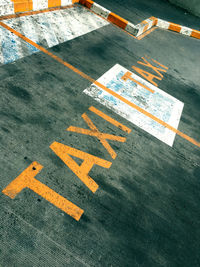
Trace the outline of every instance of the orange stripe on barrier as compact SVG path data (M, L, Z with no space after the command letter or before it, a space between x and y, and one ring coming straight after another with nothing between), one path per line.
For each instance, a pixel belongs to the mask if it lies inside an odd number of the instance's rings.
M124 29L121 28L117 25L112 23L113 26L121 29L122 31L131 36L135 39L139 39L138 38ZM103 17L99 15L90 9L89 10L89 11L102 19L106 21L108 21L108 19L106 19ZM86 8L84 5L83 8Z
M152 27L155 26L156 22L156 18L152 16L153 17L148 18L153 21Z
M33 9L33 4L32 0L12 0L14 4L14 12L22 12L29 11Z
M94 2L95 1L87 0L82 0L78 1L81 2L79 3L85 6L90 9L92 6Z
M135 109L158 123L163 126L177 134L193 144L199 147L200 147L200 142L198 142L192 138L181 132L155 116L143 109L119 95L118 94L92 78L81 71L74 67L70 64L64 61L41 46L37 44L13 29L2 22L0 20L0 25L5 28L19 37L37 48L41 51L45 53L60 63L72 70L76 73L80 75L82 77L88 80L96 85L105 91L117 98L131 107Z
M49 9L51 7L61 6L61 0L48 0L48 5Z
M154 18L154 26L156 26L158 22L158 19L156 18Z
M118 26L123 29L125 29L128 23L128 21L115 14L111 12L108 17L108 21L112 22L112 23L117 25Z
M146 32L149 26L148 22L147 21L143 21L142 24L146 25L143 30L143 32Z
M193 37L199 39L200 39L200 31L194 30L192 30L191 37Z
M180 32L181 30L181 26L173 23L170 23L168 30L171 30L176 32Z

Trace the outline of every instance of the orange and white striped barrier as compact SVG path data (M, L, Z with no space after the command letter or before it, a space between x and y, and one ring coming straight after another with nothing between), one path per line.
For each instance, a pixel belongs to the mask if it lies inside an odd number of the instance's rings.
M200 31L199 31L186 27L173 23L171 23L161 19L156 19L155 27L156 25L157 27L173 31L186 35L192 37L199 39L200 39Z
M136 28L137 30L138 28L137 34L135 36L137 37L144 33L148 30L152 28L152 27L156 25L156 21L157 22L155 17L151 17L143 21L135 26Z
M136 25L133 24L112 12L108 10L91 0L80 0L79 3L85 6L95 13L101 16L109 21L137 37L138 37L155 26L159 27L160 28L171 30L189 36L199 39L200 39L200 31L195 30L176 24L172 23L153 17L151 17Z
M195 38L200 39L200 31L196 30L163 20L158 18L152 17L149 18L136 25L135 25L121 17L98 4L91 0L1 0L0 9L0 16L9 15L20 12L41 10L56 7L71 5L75 3L79 3L85 6L92 11L105 19L121 28L131 34L137 37L143 34L149 30L153 27L156 26L160 28L169 30L173 31Z
M2 2L0 2L0 16L11 15L19 12L34 11L46 9L53 7L57 7L71 5L75 3L75 2L79 2L79 0L2 0Z
M105 19L121 28L134 35L137 35L138 31L139 31L134 24L133 24L119 16L114 13L103 7L91 0L80 0L79 3L85 6L95 13L101 16Z

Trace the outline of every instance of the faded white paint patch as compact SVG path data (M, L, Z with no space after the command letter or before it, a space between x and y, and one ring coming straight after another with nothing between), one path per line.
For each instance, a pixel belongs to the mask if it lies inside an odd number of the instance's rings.
M2 21L9 26L27 37L36 43L45 47L45 48L49 48L64 42L68 41L85 34L98 29L110 23L94 14L88 10L80 6L76 6L71 8L49 12L42 13L29 16L25 16L6 20ZM11 35L5 35L3 29L0 33L1 36L6 38L0 38L0 47L3 46L0 52L1 53L0 57L1 63L6 63L11 62L19 58L29 55L38 51L38 50L28 44L26 49L23 48L16 42L14 37L9 39ZM8 53L4 48L8 46Z
M48 0L33 0L33 10L38 10L47 9L48 7Z
M2 16L10 14L14 14L14 5L12 1L10 0L0 0L0 16Z
M164 29L168 29L170 25L170 23L166 21L160 19L159 18L156 26Z
M122 80L122 76L129 70L117 64L97 80L99 82L116 93L160 119L177 129L178 127L184 104L182 102L156 87L132 72L131 71L132 78L145 85L156 92L152 93L150 92L130 79L126 81ZM157 138L172 147L176 134L153 120L128 105L112 95L93 84L89 88L85 89L84 93L92 97L99 102L139 127Z
M72 4L72 0L61 0L61 6L73 5Z

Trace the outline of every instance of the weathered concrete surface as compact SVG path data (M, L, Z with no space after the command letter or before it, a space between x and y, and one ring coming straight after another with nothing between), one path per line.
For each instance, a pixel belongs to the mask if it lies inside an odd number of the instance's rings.
M83 92L91 83L73 72L47 55L40 52L0 67L1 112L0 177L0 187L1 191L33 161L37 161L44 166L37 179L85 210L84 214L78 222L29 189L24 189L14 200L0 192L0 265L8 267L57 266L113 266L126 267L143 266L147 267L168 266L200 267L200 218L199 214L200 196L200 167L199 163L200 149L177 135L173 147L170 147L108 109ZM146 55L155 59L169 68L163 79L158 81L158 87L185 103L179 130L200 141L200 113L199 40L194 39L171 32L158 29L140 41L135 39L111 24L97 30L50 48L50 51L92 77L96 80L117 63L131 70L133 66L142 67L136 62ZM89 175L101 186L94 195L61 160L53 152L49 147L55 140L112 162L110 170L95 165ZM118 154L114 161L96 138L66 131L69 126L88 128L81 116L85 111L101 132L127 137L126 143L109 142ZM94 106L130 128L132 132L128 135L87 110L90 106ZM195 24L191 16L191 23Z
M200 17L200 1L198 0L169 0L170 2L179 6L187 10L191 13L195 15Z

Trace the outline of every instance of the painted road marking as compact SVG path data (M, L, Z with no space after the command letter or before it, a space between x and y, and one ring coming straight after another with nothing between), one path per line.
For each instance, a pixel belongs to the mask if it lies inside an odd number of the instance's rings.
M32 190L36 193L44 198L51 203L71 216L78 221L81 217L84 211L71 202L66 199L55 192L47 186L35 179L35 177L42 169L44 167L37 162L32 162L32 164L28 167L1 192L13 199L24 189L28 188ZM88 175L90 171L94 165L98 165L105 168L110 169L112 162L103 159L82 151L55 141L49 146L52 150L71 170L94 194L99 187L97 183ZM127 133L131 133L131 129L122 124L94 107L92 106L88 109L105 120L119 128ZM114 135L102 134L97 131L101 137L100 139L111 137L111 140L113 140ZM78 165L71 156L79 158L83 160L82 164ZM81 117L89 118L85 113Z
M21 16L21 17L4 20L3 22L10 27L21 33L28 38L29 38L39 45L43 45L45 48L49 48L70 40L98 29L109 24L108 22L92 13L84 8L77 6L70 8L42 13L29 16ZM7 33L5 36L5 30L0 27L0 47L3 46L7 47L7 51L4 50L0 51L2 54L0 58L0 63L6 64L33 53L38 52L38 49L28 47L27 52L26 50L20 51L22 43L13 39L17 38ZM18 45L15 49L11 49L10 43L16 44L17 41Z
M200 142L197 141L189 136L178 130L174 127L160 119L144 109L140 107L128 100L123 97L94 79L88 75L84 73L67 62L66 62L43 47L34 42L20 33L8 26L4 23L0 21L0 26L1 26L8 30L36 48L48 55L58 62L62 64L82 77L93 83L102 89L128 105L159 124L165 127L171 131L177 134L189 142L196 146L200 147Z
M152 61L158 65L160 67L153 65L144 57L142 57L143 62L141 61L137 61L137 63L146 67L150 68L155 72L159 75L158 76L143 70L144 69L137 68L139 67L132 66L132 68L148 81L153 84L157 87L158 86L154 79L162 80L164 76L163 75L161 72L167 72L168 67L167 67L163 65L157 61L153 59L151 59ZM160 68L161 65L162 68Z
M128 71L120 78L125 81L130 80L131 80L135 83L136 83L147 90L152 93L156 92L155 91L148 87L144 84L143 84L140 82L136 80L132 77L132 73Z
M87 115L84 113L82 116L82 117L87 124L91 130L87 129L80 128L78 127L71 126L66 130L69 131L74 132L91 136L97 137L101 143L106 149L112 158L115 159L117 155L116 153L110 145L106 139L121 142L125 142L126 140L126 138L109 134L100 132L98 129Z
M118 64L117 64L97 80L97 81L113 91L119 95L157 117L177 129L184 104L180 101L156 87ZM90 87L84 90L85 93L123 117L172 147L175 137L175 133L171 131L162 125L160 125L150 119L143 114L133 109L128 105L102 89L103 88L97 86L93 83Z
M77 149L68 146L57 142L55 142L50 145L50 147L54 152L75 174L93 193L95 193L99 186L98 185L88 174L89 172L95 164L105 168L110 168L112 164L112 163L108 161L92 155ZM70 155L79 158L83 160L83 163L79 166L73 159Z
M74 219L79 220L84 211L71 202L66 199L58 194L47 186L42 183L36 179L35 178L36 175L42 170L43 166L36 162L34 162L26 168L23 172L8 185L2 192L3 193L13 199L20 193L23 189L28 188L35 192L37 194L41 196L54 205L65 212L69 215L73 217Z
M125 126L121 123L120 123L104 113L92 106L88 109L105 120L117 127L125 132L129 134L131 131L131 129Z

